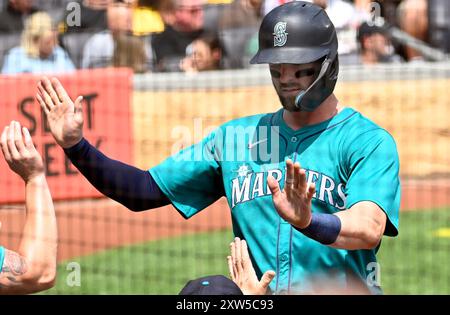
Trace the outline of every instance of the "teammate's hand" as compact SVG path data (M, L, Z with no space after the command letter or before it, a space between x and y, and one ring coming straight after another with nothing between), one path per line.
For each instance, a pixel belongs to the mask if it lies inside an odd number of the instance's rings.
M249 256L247 245L246 241L235 237L235 241L230 244L231 252L231 256L227 257L230 275L231 278L237 285L240 288L244 295L263 295L267 293L267 290L270 283L275 276L275 272L271 270L264 273L260 282L258 279Z
M45 176L42 158L34 146L29 132L26 127L21 128L20 123L15 121L12 121L9 126L5 127L1 136L1 147L4 157L10 168L12 170L20 176L26 182L40 176Z
M286 164L287 166L285 186L283 190L281 190L277 181L271 176L268 177L268 185L272 193L273 202L278 213L281 217L292 225L300 229L306 228L310 224L312 215L311 208L311 201L315 191L315 185L314 183L307 187L305 170L301 168L298 162L294 164L291 160L287 160Z
M50 81L47 77L43 77L38 84L38 91L36 97L46 115L52 134L56 141L61 147L66 148L72 147L80 141L83 137L82 130L83 124L82 101L82 97L80 96L76 99L75 103L71 100L61 83L55 78Z

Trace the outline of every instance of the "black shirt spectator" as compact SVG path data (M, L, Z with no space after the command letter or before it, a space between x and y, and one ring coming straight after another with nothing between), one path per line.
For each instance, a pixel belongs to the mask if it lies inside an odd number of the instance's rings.
M0 13L0 33L18 33L22 32L26 18L33 13L37 12L37 9L33 5L33 1L31 0L20 1L14 0L9 0L6 6Z
M158 71L180 71L179 65L181 60L185 57L187 46L202 35L203 31L201 30L190 32L182 32L176 31L171 25L166 25L165 31L155 35L152 39L152 47L153 47L156 59L158 61L157 68Z
M180 63L186 55L186 50L187 46L200 36L204 31L204 6L205 0L166 0L171 4L170 9L163 17L165 24L165 30L161 33L153 36L152 41L156 62L155 71L180 71Z

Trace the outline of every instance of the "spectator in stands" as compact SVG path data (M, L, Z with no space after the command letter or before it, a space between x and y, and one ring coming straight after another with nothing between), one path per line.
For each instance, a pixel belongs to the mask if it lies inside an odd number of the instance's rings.
M2 74L33 73L57 73L75 70L75 68L67 53L62 48L58 46L56 31L51 18L46 12L36 12L29 17L25 23L25 28L22 34L21 46L12 48L7 55L2 70Z
M22 32L24 25L24 20L31 14L36 12L37 10L34 6L34 0L8 0L7 5L0 13L0 33L5 33Z
M137 66L133 61L134 66L131 67L139 72L143 72L152 68L153 57L151 51L149 40L145 38L136 39L131 36L132 32L132 5L124 3L111 3L107 10L107 15L108 29L94 35L87 41L83 50L83 56L81 64L81 68L101 68L115 65L114 56L115 53L121 55L116 57L116 61L123 65L124 60L140 60L136 57L142 55L142 44L145 52L145 66L135 68ZM132 44L128 49L124 46L124 41ZM127 58L123 58L126 53L131 54Z
M250 27L258 31L259 27L262 17L262 8L263 0L235 0L229 5L225 6L222 12L218 24L219 30L237 28Z
M248 67L251 56L255 55L258 49L258 31L262 17L261 13L264 0L236 0L229 5L225 6L220 16L218 24L220 38L227 53L225 64L225 68L241 68Z
M185 56L187 46L202 35L204 24L204 0L166 0L172 1L173 7L173 11L171 15L166 15L165 22L166 23L164 32L154 35L152 39L152 45L156 59L156 69L159 71L179 71L179 66L180 62Z
M333 23L336 29L339 43L338 53L341 55L350 54L356 55L358 46L356 38L357 38L357 31L361 23L369 19L369 13L367 12L357 10L353 4L343 0L312 0L316 4L323 7Z
M132 15L131 7L129 5L121 3L110 3L107 9L107 22L108 28L92 36L86 43L83 50L83 56L81 66L83 68L98 68L110 66L111 64L114 52L114 38L123 33L131 33L132 25L131 19Z
M360 62L364 64L389 63L397 63L402 61L401 57L395 54L394 50L386 33L384 29L374 24L369 25L366 21L358 28L358 41L360 45Z
M148 62L148 60L145 48L145 44L142 38L133 35L125 34L119 34L115 40L115 46L112 65L115 67L128 67L132 69L135 73L143 73L147 72L151 70L151 66Z
M428 2L428 40L431 45L449 54L450 54L450 19L448 18L450 15L450 1L446 0L434 0Z
M115 0L80 0L76 1L80 4L80 25L74 25L70 23L71 19L69 15L73 12L67 11L62 24L61 29L62 33L67 32L92 32L101 31L107 29L107 9Z
M427 0L403 0L400 4L397 9L397 16L399 25L402 30L414 37L423 41L427 42L428 26L428 8ZM417 51L409 47L405 47L405 51L406 57L408 61L423 60L422 55Z
M37 7L39 11L44 11L50 14L50 15L55 23L59 28L62 24L61 23L67 11L67 7L69 3L73 3L76 1L72 0L34 0L34 3L36 7ZM70 6L69 9L71 8Z
M196 40L187 47L186 57L181 61L180 66L181 70L188 72L198 72L203 71L218 70L222 68L221 59L222 61L223 49L219 39L217 35L209 34L205 34Z

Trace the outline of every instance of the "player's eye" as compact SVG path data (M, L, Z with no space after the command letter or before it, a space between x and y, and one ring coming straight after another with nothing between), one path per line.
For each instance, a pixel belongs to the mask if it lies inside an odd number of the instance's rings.
M315 74L315 69L313 68L308 68L306 69L300 70L295 73L296 78L307 77L311 76Z
M279 71L272 69L270 69L271 76L274 78L278 78L277 79L281 77L281 73Z

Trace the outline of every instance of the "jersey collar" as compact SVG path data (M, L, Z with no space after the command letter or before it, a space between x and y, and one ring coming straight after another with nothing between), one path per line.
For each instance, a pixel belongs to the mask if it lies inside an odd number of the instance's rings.
M272 126L279 126L281 133L291 136L295 135L296 136L306 135L320 131L328 128L346 119L355 113L353 109L346 107L337 114L331 118L322 122L316 124L308 125L297 130L291 129L286 123L283 118L284 109L282 108L273 114L272 121Z

